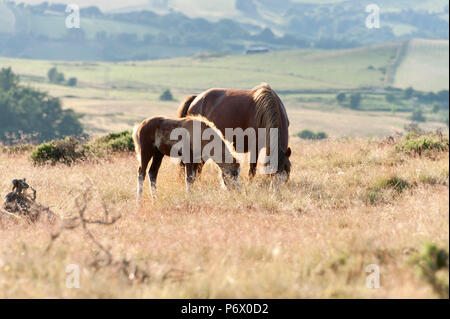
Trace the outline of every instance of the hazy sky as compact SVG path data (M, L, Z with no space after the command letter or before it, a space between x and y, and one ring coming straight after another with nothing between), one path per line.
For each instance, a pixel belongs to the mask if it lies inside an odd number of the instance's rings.
M192 15L200 15L209 12L213 15L215 10L219 7L221 12L236 13L234 8L235 6L235 0L168 0L169 6L175 9ZM95 0L59 0L55 1L47 1L55 3L77 4L81 7L96 5L104 11L115 10L128 7L151 5L153 1L158 2L162 1L160 0ZM16 0L17 4L21 2L31 4L38 4L44 2L44 0Z

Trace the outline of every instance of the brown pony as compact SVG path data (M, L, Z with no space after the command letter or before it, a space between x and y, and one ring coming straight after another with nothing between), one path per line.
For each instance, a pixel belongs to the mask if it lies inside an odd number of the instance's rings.
M238 179L240 171L240 165L237 161L233 147L223 136L221 132L211 122L200 116L189 116L182 119L171 119L163 117L155 117L145 120L141 124L134 127L133 134L133 139L138 160L140 164L138 172L138 197L142 198L142 190L148 165L153 158L152 164L149 171L151 193L154 197L156 189L156 180L161 163L164 156L181 157L184 151L190 151L187 155L189 159L185 165L185 175L187 191L189 191L191 186L195 179L199 160L206 161L210 158L214 160L220 168L222 173L222 186L229 187L233 184L238 185ZM187 146L188 150L184 149L179 141L181 136L172 139L172 132L177 129L190 134L187 137ZM219 141L221 149L221 155L214 154L214 150L207 153L203 152L205 147L212 140ZM209 139L202 139L203 133L208 128L210 133ZM195 136L194 127L199 127L201 135L199 139ZM197 148L193 145L195 143L199 144Z
M266 128L266 155L269 155L271 142L269 135L270 128L278 128L278 162L277 173L281 175L286 182L289 178L291 165L289 158L291 155L291 150L288 146L289 136L288 128L289 122L285 108L281 100L271 87L267 84L263 84L250 90L216 89L211 89L197 96L190 96L186 100L180 107L177 114L180 118L190 115L201 115L214 123L217 128L225 135L225 128L231 128L233 129L240 128L244 131L249 128L253 128L256 132L256 140L258 140L258 128ZM251 161L249 174L250 180L255 176L259 152L263 147L257 145L256 154L251 154L252 161ZM249 142L247 137L244 143L244 153L249 152ZM236 149L236 139L234 136L232 142Z

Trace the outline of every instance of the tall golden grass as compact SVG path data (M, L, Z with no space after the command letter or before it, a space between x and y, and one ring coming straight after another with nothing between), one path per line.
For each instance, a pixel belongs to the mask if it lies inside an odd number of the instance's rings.
M0 219L0 297L65 298L358 298L442 298L420 274L416 257L429 242L449 251L449 153L441 152L432 157L412 157L394 152L392 145L366 140L332 140L309 142L293 139L292 176L288 184L277 190L262 176L250 185L243 169L242 186L239 191L224 191L219 187L217 168L209 163L190 194L186 194L183 181L178 177L178 166L165 158L158 180L158 198L154 203L147 192L141 208L136 203L137 162L134 155L120 155L98 162L83 162L69 167L63 165L34 167L26 154L0 154L0 193L3 197L10 189L11 179L24 177L38 192L38 202L49 207L62 217L77 215L75 200L91 185L92 198L85 213L92 217L101 215L103 202L113 211L122 213L122 218L112 226L104 227L94 225L90 228L98 241L108 248L116 260L128 260L150 276L144 283L125 276L113 267L94 268L90 265L98 249L81 229L63 232L48 253L44 252L56 227L43 222L31 224ZM73 289L66 288L66 267L72 263L80 266L81 288ZM380 266L380 289L369 289L366 285L366 267L372 264ZM442 280L448 285L448 276Z

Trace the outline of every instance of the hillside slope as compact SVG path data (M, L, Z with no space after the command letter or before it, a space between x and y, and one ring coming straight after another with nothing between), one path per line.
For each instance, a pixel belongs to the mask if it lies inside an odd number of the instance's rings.
M406 55L398 69L395 76L394 86L402 88L411 87L418 90L435 91L441 90L449 88L449 40L439 40L413 39L409 44Z

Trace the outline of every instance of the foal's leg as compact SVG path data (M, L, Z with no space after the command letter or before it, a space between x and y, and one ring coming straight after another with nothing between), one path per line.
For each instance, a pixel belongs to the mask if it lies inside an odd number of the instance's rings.
M250 182L253 181L254 178L256 174L257 165L259 153L257 149L257 153L256 154L252 154L252 152L250 152L250 162L249 167L250 165L249 172L249 178Z
M149 163L153 155L153 151L149 151L144 148L142 148L140 154L140 166L138 170L138 186L137 191L138 199L142 199L142 194L143 186L147 169Z
M194 183L197 171L198 165L199 164L188 163L190 164L185 164L185 173L186 191L189 192L190 192L193 183Z
M151 194L153 198L156 197L156 181L160 166L161 166L162 160L164 156L160 151L156 149L154 152L152 164L149 171L150 186Z

